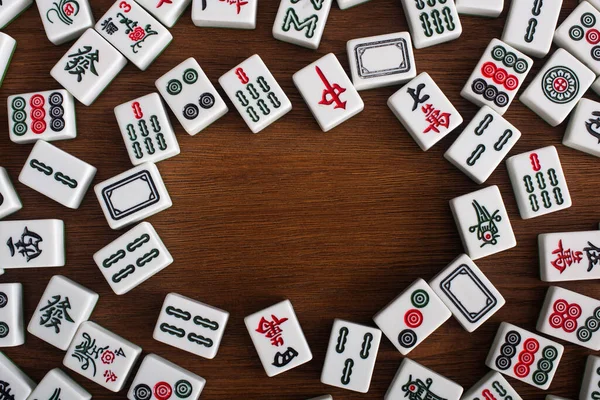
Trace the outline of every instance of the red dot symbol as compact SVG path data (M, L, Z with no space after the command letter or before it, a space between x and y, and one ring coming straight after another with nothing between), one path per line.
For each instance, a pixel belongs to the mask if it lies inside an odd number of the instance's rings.
M554 79L553 83L553 87L556 91L560 93L564 93L568 88L569 87L568 83L565 78L559 77L558 77Z
M415 309L411 309L406 312L404 317L404 321L407 327L412 328L414 328L413 329L418 327L422 324L423 320L423 316L421 312L420 311Z
M600 42L600 33L597 29L594 28L590 29L586 32L586 39L589 43L594 45Z

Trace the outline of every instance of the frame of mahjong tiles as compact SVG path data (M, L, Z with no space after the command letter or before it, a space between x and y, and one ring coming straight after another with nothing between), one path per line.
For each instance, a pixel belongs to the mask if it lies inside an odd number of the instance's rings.
M600 244L597 159L600 143L600 80L588 90L591 71L597 74L600 21L599 0L579 8L579 1L489 0L489 9L473 0L422 0L126 0L56 0L40 7L30 0L0 0L0 101L4 110L0 120L0 236L0 294L0 337L0 365L18 366L5 376L16 399L51 399L60 383L62 400L71 393L106 400L171 394L169 400L210 399L368 400L385 398L422 399L410 391L418 389L451 400L461 391L481 400L490 393L498 400L541 399L548 394L573 400L582 392L600 392L597 357L585 358L598 348L597 311ZM508 369L497 371L484 364L503 321L534 335L540 344L527 382L512 378L526 369L515 358ZM564 347L560 360L546 357L556 369L545 392L531 383L546 346L537 336ZM395 322L373 317L406 291L406 299ZM412 300L411 283L418 281L428 288L428 305ZM408 102L408 109L386 105L398 91ZM466 199L461 207L462 224L453 217L452 199ZM516 357L529 337L522 333ZM562 26L557 44L552 32ZM147 372L160 369L159 379Z

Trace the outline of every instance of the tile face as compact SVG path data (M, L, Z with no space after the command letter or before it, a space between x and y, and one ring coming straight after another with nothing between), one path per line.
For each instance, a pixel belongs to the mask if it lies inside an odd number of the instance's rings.
M556 30L554 36L554 43L559 46L565 49L581 61L596 74L600 74L600 30L600 12L587 2L582 2L571 13Z
M160 97L156 92L151 94L141 97L115 107L114 112L131 161L133 165L138 165L144 162L151 162L155 163L174 156L180 153L180 148Z
M433 399L460 400L463 389L460 385L411 360L408 358L404 358L389 388L384 397L385 400L391 400L407 398L412 399L429 398ZM424 395L428 397L421 397Z
M20 370L18 366L13 363L6 355L0 352L0 376L2 376L3 385L2 390L8 395L11 400L26 400L36 385L33 381Z
M170 293L166 297L154 330L153 339L206 358L212 359L216 356L229 318L228 312L180 295L175 293Z
M74 100L70 93L63 89L49 91L21 94L9 96L7 100L9 121L9 138L16 143L30 143L42 139L48 142L56 140L74 139L77 135Z
M516 241L508 215L503 202L501 194L497 186L491 186L450 200L450 207L466 253L474 260L516 247Z
M0 285L0 347L10 347L19 346L25 343L25 337L23 323L23 291L21 283L6 283Z
M81 324L73 340L68 349L63 361L63 365L111 391L118 392L123 388L142 350L140 347L90 321L86 321Z
M343 10L362 4L369 1L370 0L337 0L338 7L342 10Z
M480 16L494 18L498 17L501 14L504 7L504 0L456 0L456 8L459 14L462 14Z
M155 18L161 23L167 27L173 27L182 14L191 2L191 0L135 0L139 4Z
M422 279L418 279L373 317L374 321L401 354L406 355L416 347L442 325L452 315L450 311L427 283Z
M582 280L600 279L600 267L598 266L600 262L600 231L594 231L570 232L541 234L538 237L541 280L548 282Z
M280 5L274 23L272 31L273 35L276 39L312 49L318 49L333 0L312 0L308 1L288 0L281 0Z
M112 229L118 229L142 220L161 211L171 207L172 203L157 167L150 163L144 163L96 185L94 189L108 223Z
M429 282L431 287L452 313L459 323L469 332L473 332L486 321L505 304L505 300L500 293L478 267L466 254L459 256Z
M599 357L590 354L587 358L583 379L579 396L579 399L584 400L592 400L596 399L600 397L600 357Z
M96 31L141 70L147 69L150 65L166 48L172 40L172 36L168 30L133 0L117 0L113 5L98 21L95 26Z
M16 212L22 208L22 204L20 198L16 192L8 174L5 168L0 167L0 219L1 219Z
M507 168L519 209L520 214L523 219L532 218L568 208L572 205L569 192L556 148L551 146L510 157L507 161Z
M329 53L318 60L300 70L293 75L293 81L323 131L327 132L362 111L365 105L339 62L333 53Z
M13 55L16 48L16 42L13 38L6 34L0 32L0 87L1 85L10 65L11 60ZM0 14L3 7L0 4Z
M69 208L78 209L96 173L96 168L77 158L42 140L38 140L34 146L19 176L19 182Z
M519 380L546 391L551 383L565 348L557 343L511 324L503 322L499 328L485 363L489 368Z
M450 147L444 155L446 159L477 183L480 184L486 181L521 137L521 132L500 115L487 106L483 106Z
M551 46L554 33L563 1L563 0L544 1L542 0L523 0L521 1L512 1L502 36L502 41L533 57L542 58L548 54Z
M320 381L325 384L357 392L368 393L372 376L381 338L381 330L339 319L335 319L330 337Z
M144 358L132 383L127 396L128 400L149 400L182 399L197 400L206 382L205 379L166 360L154 354L149 354Z
M29 397L28 400L48 399L55 400L63 399L76 400L90 400L92 396L65 373L57 367L47 373L34 390Z
M66 350L71 342L80 324L88 320L99 298L98 294L63 276L57 275L51 278L34 312L27 328L28 332L62 350Z
M582 295L578 293L555 286L550 286L547 292L546 297L539 316L536 329L540 332L596 351L600 350L600 334L596 333L600 327L600 301L590 297Z
M308 362L312 359L312 354L290 301L286 300L260 311L245 317L244 322L267 375L272 377Z
M194 58L189 58L158 79L155 84L158 90L188 134L195 135L220 118L228 112L228 108L223 100L199 65Z
M492 39L470 77L461 92L461 96L479 106L488 105L501 115L506 112L529 72L533 64L533 60L521 52L497 39Z
M256 134L290 111L292 107L291 103L262 60L258 55L253 55L219 78L219 83L222 87L252 132Z
M127 293L171 264L174 260L151 224L147 222L142 222L94 254L93 258L95 262L114 292L118 295Z
M353 85L358 90L370 89L404 83L414 78L417 71L409 32L398 32L389 34L355 39L347 42L347 51Z
M109 43L105 40L94 30L90 28L84 33L57 63L50 72L51 76L56 80L76 98L82 103L87 106L91 105L101 93L105 90L126 64L126 59Z
M556 126L565 120L595 79L595 74L562 48L558 49L548 60L544 66L518 99L552 126Z
M33 4L33 0L17 0L9 2L5 2L5 4L0 5L0 29L4 28L20 15L23 12Z
M258 0L246 0L242 1L234 0L221 0L217 1L211 0L193 0L192 11L192 20L194 25L204 27L214 27L244 29L254 29L256 25L257 4Z
M411 33L415 48L419 49L439 44L457 39L462 34L462 28L454 1L428 1L402 0L402 4Z
M576 149L600 158L600 103L582 97L570 118L562 143L566 146Z
M52 44L59 45L77 38L86 30L93 27L94 20L88 0L65 0L58 2L53 2L42 0L37 0L36 2L46 35Z
M422 150L426 151L460 125L463 120L461 116L429 75L423 72L391 96L387 103L390 108Z
M482 399L517 400L522 400L522 399L506 379L499 373L495 371L491 371L487 374L464 394L461 398L461 400L477 400Z
M47 267L57 267L65 265L65 248L64 225L63 220L48 219L46 220L31 220L9 221L0 222L0 263L3 269L14 268Z

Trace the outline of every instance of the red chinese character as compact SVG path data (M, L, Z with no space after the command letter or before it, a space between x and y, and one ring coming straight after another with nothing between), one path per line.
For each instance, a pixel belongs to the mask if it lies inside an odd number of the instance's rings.
M241 11L242 6L248 4L248 1L240 0L220 0L218 1L225 2L231 5L235 4L236 5L237 13L238 15Z
M110 370L106 370L103 375L106 379L107 384L109 381L114 382L117 380L117 376Z
M573 251L569 249L564 250L563 247L562 240L559 240L558 244L558 248L551 253L556 256L556 260L551 261L552 266L559 270L561 274L563 273L566 268L570 266L574 263L580 263L582 259L582 251Z
M71 16L74 12L75 10L72 4L68 3L64 6L64 11L67 16Z
M450 119L451 113L441 112L435 108L430 104L426 104L428 105L422 107L422 110L426 117L426 121L431 124L422 132L426 133L432 130L437 133L440 133L438 127L441 126L448 128L450 123Z
M288 320L287 318L283 318L279 319L274 315L272 315L272 321L268 321L263 317L262 317L256 330L258 332L264 335L271 340L271 344L275 346L279 346L284 344L284 341L282 337L282 330L280 327L280 325Z

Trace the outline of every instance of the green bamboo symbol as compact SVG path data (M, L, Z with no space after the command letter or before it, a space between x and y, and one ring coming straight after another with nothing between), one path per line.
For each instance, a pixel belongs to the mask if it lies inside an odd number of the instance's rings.
M73 19L64 11L64 8L68 6L75 9L70 13L73 15L77 15L79 11L80 7L76 0L60 0L59 4L55 2L53 4L54 7L48 10L46 16L50 23L54 23L50 17L51 12L55 12L60 21L67 25L71 25L73 23Z

